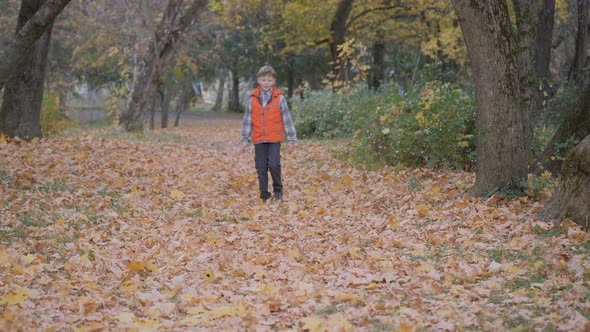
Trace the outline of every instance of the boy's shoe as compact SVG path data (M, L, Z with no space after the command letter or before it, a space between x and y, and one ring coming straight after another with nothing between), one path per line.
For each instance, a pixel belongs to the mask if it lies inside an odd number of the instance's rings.
M266 194L262 194L260 197L263 203L267 203L265 202L271 197L270 193L264 193Z
M283 201L283 196L282 192L274 192L274 200L281 201Z

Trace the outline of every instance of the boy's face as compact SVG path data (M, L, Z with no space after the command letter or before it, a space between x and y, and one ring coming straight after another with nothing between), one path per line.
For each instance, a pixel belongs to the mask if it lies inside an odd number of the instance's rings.
M259 85L262 91L266 92L270 90L275 85L276 81L276 80L273 76L269 75L265 75L257 78L257 82Z

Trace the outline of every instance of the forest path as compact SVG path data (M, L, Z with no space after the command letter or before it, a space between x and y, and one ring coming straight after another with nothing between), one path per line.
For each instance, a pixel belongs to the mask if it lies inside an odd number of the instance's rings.
M99 330L103 329L176 330L373 330L396 331L429 330L504 330L554 327L565 330L583 330L589 316L590 291L587 281L590 264L588 235L573 226L559 233L534 218L543 205L526 198L507 200L496 197L484 200L468 196L473 174L385 168L369 172L334 159L329 142L300 141L294 151L282 153L285 201L260 203L252 150L239 152L240 120L185 121L180 127L147 133L141 140L98 131L79 136L30 142L0 142L1 219L0 243L0 325L5 330Z

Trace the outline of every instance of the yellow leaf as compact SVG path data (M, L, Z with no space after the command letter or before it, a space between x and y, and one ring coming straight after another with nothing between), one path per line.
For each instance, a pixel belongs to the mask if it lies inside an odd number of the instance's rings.
M307 329L311 332L322 332L324 328L322 319L321 319L317 317L308 317L301 319L304 323L303 329Z
M391 228L395 228L399 226L400 222L399 221L392 218L390 218L387 223L387 226Z
M61 226L65 225L65 221L64 220L60 218L60 220L59 218L56 222L57 225Z
M202 314L203 313L207 311L205 308L201 307L192 307L187 310L187 314L194 315Z
M545 179L550 179L552 177L552 173L548 171L544 171L542 174L542 177Z
M160 327L160 325L158 321L153 319L149 319L145 320L141 320L137 321L134 323L134 327L135 327L142 331L158 331Z
M28 255L24 255L21 257L23 261L29 264L35 260L36 259L36 255L34 254L26 254Z
M7 143L7 140L5 135L1 134L0 137L0 144L4 144Z
M336 296L336 301L341 302L357 302L359 298L357 295L348 293L341 293Z
M127 265L129 269L133 272L137 273L141 271L145 268L146 268L147 264L145 261L132 261L127 264Z
M263 294L267 295L271 295L277 292L277 291L274 286L275 285L263 283L261 284L260 285L258 291Z
M457 144L459 147L464 148L468 147L469 146L469 142L467 141L459 141Z
M173 199L175 199L184 195L184 193L182 191L178 190L173 190L170 194L169 196Z
M202 278L209 281L213 281L215 279L215 275L212 269L209 267L206 272L201 275Z
M0 305L12 305L17 304L24 300L28 299L28 296L22 292L18 292L16 293L10 292L1 300L0 301Z
M148 270L155 273L159 273L159 269L158 268L155 264L151 263L147 263L146 266L147 270Z
M404 322L403 321L400 325L400 327L395 331L398 332L411 332L413 330L414 326Z
M100 331L104 330L104 326L101 323L97 322L89 322L91 323L86 323L82 325L76 327L72 327L73 332L89 332Z
M215 308L209 311L209 315L214 318L219 318L227 316L230 317L241 317L246 315L247 311L242 303L241 303L237 306L226 306Z
M344 184L350 185L353 181L353 180L349 175L345 174L342 179Z

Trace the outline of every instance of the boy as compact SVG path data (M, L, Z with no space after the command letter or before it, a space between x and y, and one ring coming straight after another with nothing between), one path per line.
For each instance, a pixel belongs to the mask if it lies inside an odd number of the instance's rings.
M286 133L288 144L289 151L297 140L296 132L289 111L286 99L275 86L276 80L276 73L271 66L265 65L257 72L257 82L259 86L252 92L244 115L241 133L242 152L246 149L250 140L254 143L255 151L255 165L257 172L260 193L260 197L264 203L271 197L268 187L268 171L270 171L273 183L274 199L282 202L283 194L282 189L280 155L281 143Z

